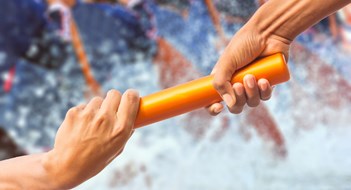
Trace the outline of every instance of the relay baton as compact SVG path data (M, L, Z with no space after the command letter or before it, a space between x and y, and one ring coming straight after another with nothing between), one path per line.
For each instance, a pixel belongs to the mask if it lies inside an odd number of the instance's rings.
M217 102L221 102L223 100L213 86L213 74L205 77L201 78L173 87L164 90L142 97L140 101L139 110L135 124L135 128L137 128L189 112L193 110L205 107ZM290 77L286 62L283 54L278 53L255 61L243 68L237 71L233 76L231 82L233 84L237 82L242 82L245 75L250 74L254 75L257 80L263 78L268 80L271 85L276 85L288 81Z

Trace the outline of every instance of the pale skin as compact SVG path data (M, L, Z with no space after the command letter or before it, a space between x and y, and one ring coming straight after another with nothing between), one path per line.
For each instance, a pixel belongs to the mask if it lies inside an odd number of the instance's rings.
M139 96L137 92L133 90L128 90L122 96L117 90L110 90L105 99L98 97L93 98L89 103L77 106L70 109L58 131L56 136L54 148L48 152L44 153L18 157L0 162L0 189L69 189L74 187L94 176L107 166L111 161L121 153L127 141L132 134L135 120L138 111L139 101Z
M327 16L347 5L351 0L326 0L322 1L318 0L290 0L282 2L281 0L270 0L259 8L249 21L234 35L213 69L214 79L213 85L224 101L230 112L237 114L242 112L245 105L252 107L258 106L261 100L267 100L271 97L272 91L272 87L266 79L261 79L257 81L254 76L250 75L245 76L243 84L239 83L231 84L230 79L236 71L258 58L274 54L279 52L284 54L287 60L289 53L289 49L291 43L297 35ZM207 108L211 115L216 115L222 111L224 107L221 103L216 103L211 105Z
M113 89L107 94L106 98L94 98L86 105L80 105L70 109L57 133L54 147L50 152L14 158L0 162L0 189L70 189L96 175L121 153L127 141L132 133L139 105L139 96L137 92L129 90L122 95ZM278 52L284 53L287 58L291 41L301 32L321 19L348 4L351 0L326 0L322 3L318 0L288 0L283 3L279 0L271 0L260 8L250 20L239 32L235 34L214 68L213 73L215 75L214 86L223 98L232 113L240 113L245 105L256 106L262 100L270 99L272 89L267 80L261 78L257 83L254 77L249 75L245 77L244 84L238 83L231 85L229 81L236 70L248 64L256 58L269 55ZM216 103L208 108L211 114L216 115L223 109L223 105Z
M64 120L57 133L54 148L48 152L19 157L0 162L0 171L7 171L5 172L0 172L0 189L69 189L74 187L94 176L107 166L111 161L121 153L127 141L133 132L134 122L138 110L139 102L139 96L137 92L132 90L127 90L122 96L117 90L110 90L105 99L98 97L93 98L87 105L83 104L72 108L68 111ZM74 5L75 1L69 0L60 1L70 6ZM57 0L53 0L48 3L58 2Z

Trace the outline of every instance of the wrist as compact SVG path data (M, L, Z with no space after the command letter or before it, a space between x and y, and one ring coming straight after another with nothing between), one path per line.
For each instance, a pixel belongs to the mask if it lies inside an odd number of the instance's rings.
M67 164L62 161L61 159L57 159L61 156L59 156L52 150L48 152L43 154L42 161L42 166L44 169L48 177L48 181L51 185L53 188L51 189L68 189L73 188L76 184L73 183L75 178L72 174L71 170L67 169Z
M290 45L292 42L292 38L287 37L287 35L283 35L278 33L272 32L267 33L269 32L266 31L270 29L264 29L263 25L264 24L259 22L259 17L254 17L250 19L250 21L238 32L242 32L245 36L246 35L250 34L250 38L255 39L256 43L257 44L253 45L259 47L259 50L256 52L260 52L259 55L255 55L255 57L258 56L266 56L271 55L277 53L283 53L287 59L289 56L289 51Z
M265 41L267 41L271 38L279 37L285 41L289 42L293 41L298 34L303 31L307 24L306 20L302 20L298 15L304 14L303 18L308 16L308 11L306 11L306 7L309 7L309 0L303 0L305 1L297 0L288 0L283 3L279 0L273 0L269 1L259 8L250 20L250 24L254 26L259 34L260 34Z

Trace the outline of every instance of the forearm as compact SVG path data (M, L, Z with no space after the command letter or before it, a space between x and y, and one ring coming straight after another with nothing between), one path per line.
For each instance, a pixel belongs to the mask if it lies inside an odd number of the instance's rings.
M46 167L47 163L46 153L41 153L43 154L38 154L19 157L6 160L0 162L0 184L1 188L6 189L60 189L60 186L56 182L54 175L52 175L50 170Z
M279 36L291 41L298 35L308 28L327 16L350 3L351 3L351 0L322 0L324 1L316 0L289 0L285 1L277 0L271 0L266 3L260 8L258 10L250 20L247 25L255 26L265 39L269 38L272 34L273 35Z
M104 99L97 97L93 98L88 104L84 104L71 108L67 113L65 119L59 128L56 135L54 148L50 151L46 153L24 156L11 159L0 162L0 189L48 189L52 190L59 189L70 189L82 183L100 172L115 158L121 153L127 141L131 136L135 121L138 111L140 98L137 92L128 89L122 96L117 90L110 90Z

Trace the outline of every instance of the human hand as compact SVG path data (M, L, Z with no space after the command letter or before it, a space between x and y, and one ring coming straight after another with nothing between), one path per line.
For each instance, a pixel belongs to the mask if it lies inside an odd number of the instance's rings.
M218 92L227 106L230 112L236 114L241 113L246 104L251 107L259 106L260 100L268 100L271 96L272 88L267 79L260 79L257 81L253 75L245 75L243 83L236 83L232 85L230 82L233 75L236 71L258 58L274 54L280 52L284 54L287 59L291 40L278 35L270 34L267 38L267 35L262 33L255 28L255 25L249 22L233 36L229 44L226 48L216 64L212 72L214 76L213 86ZM206 108L211 115L218 115L223 109L223 105L220 103L215 103Z
M117 90L110 90L105 99L98 97L93 98L87 105L80 105L72 108L68 111L65 119L57 132L54 148L49 152L46 160L48 169L52 170L56 181L60 184L64 184L64 189L71 188L94 176L107 166L111 161L121 153L126 143L133 131L134 122L137 115L139 104L139 97L138 93L132 90L126 91L122 96Z

